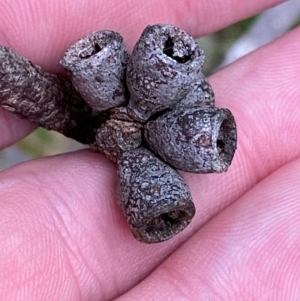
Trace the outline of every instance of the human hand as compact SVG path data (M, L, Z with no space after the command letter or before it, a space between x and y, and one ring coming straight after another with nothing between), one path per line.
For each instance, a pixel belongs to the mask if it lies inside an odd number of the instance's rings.
M206 175L183 174L192 191L197 212L190 226L176 237L162 244L148 245L135 241L115 200L116 167L102 156L87 150L31 161L0 172L0 300L164 300L290 300L299 294L300 209L299 205L300 147L299 80L300 72L299 49L300 27L285 36L218 72L209 79L215 92L217 106L230 108L236 118L238 130L238 148L232 165L227 173ZM97 1L73 1L46 1L14 0L2 1L0 43L9 46L49 71L61 72L58 62L69 45L84 35L98 29L110 29L120 32L131 49L144 27L151 23L171 23L197 36L219 29L280 1L250 1L228 0L178 2L144 1L133 7L132 1L103 1L103 6ZM2 148L13 143L29 133L35 127L31 123L19 119L1 109L0 114L1 139L0 144Z

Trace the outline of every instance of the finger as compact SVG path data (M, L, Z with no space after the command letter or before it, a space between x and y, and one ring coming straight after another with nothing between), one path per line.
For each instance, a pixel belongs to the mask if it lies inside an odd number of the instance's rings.
M0 124L1 132L0 145L0 149L2 149L11 145L15 142L19 140L27 135L33 130L37 127L37 126L28 121L22 120L5 110L0 107Z
M138 286L117 300L205 300L295 300L299 294L300 280L300 256L299 252L300 242L300 188L298 181L300 174L300 160L298 159L278 170L264 180L235 203L210 222L182 246Z
M180 1L164 2L163 6L158 0L141 2L137 1L115 1L99 3L99 1L84 2L80 1L73 1L71 5L69 1L50 1L42 0L36 1L28 0L24 1L18 0L8 1L4 0L1 4L0 15L1 20L0 43L11 47L29 59L38 64L50 72L62 72L59 61L63 54L69 46L84 35L96 30L105 29L110 29L118 31L124 36L129 48L135 43L143 28L150 23L162 22L175 24L198 36L219 29L224 26L251 15L272 5L282 2L281 0L270 0L264 1L256 0L237 5L239 0L191 1L189 3ZM24 121L13 122L14 118L5 115L4 119L0 119L0 127L6 130L0 144L0 148L10 145L28 134L33 126Z
M111 224L106 224L101 215L106 212L109 204L105 202L112 193L111 187L106 187L101 191L99 180L99 175L103 176L102 186L106 182L113 183L115 174L111 172L112 167L109 161L100 162L101 155L86 151L73 156L66 155L55 158L47 158L13 167L0 174L0 203L1 209L0 216L0 300L43 300L45 295L50 300L94 300L97 294L101 296L102 287L97 278L99 273L94 274L94 268L99 269L101 275L104 271L98 258L99 253L97 249L101 250L101 245L106 243L114 234L110 232ZM83 176L77 184L78 190L74 189L73 177L77 175ZM66 174L61 168L65 169L71 163L75 169L71 170ZM103 254L103 261L110 260L108 255ZM91 173L91 182L85 172ZM113 218L110 213L112 223L118 223ZM103 229L103 234L99 233L99 227Z
M198 212L196 217L187 230L168 242L161 244L148 246L134 241L122 215L115 202L115 171L107 161L99 161L100 156L89 152L84 152L36 161L29 171L29 165L22 165L22 173L20 167L11 169L2 174L4 178L18 174L18 185L4 187L3 191L11 190L0 198L3 200L13 193L20 197L14 206L20 203L24 206L23 213L29 222L35 215L27 216L29 208L34 208L35 214L45 214L58 232L65 228L62 238L61 249L74 250L62 242L76 242L76 251L66 253L64 265L51 257L51 268L55 267L59 270L79 270L76 264L81 263L80 270L84 273L73 278L85 288L85 295L98 293L104 300L114 297L119 293L127 290L142 279L160 263L174 249L207 221L265 177L269 173L299 155L298 133L299 119L296 100L299 95L297 80L300 68L297 56L299 28L290 34L218 73L212 79L212 83L216 90L218 105L231 108L236 116L239 132L237 156L227 174L219 175L185 175L191 187ZM40 206L35 197L38 192L48 195L50 206L54 199L56 206L71 214L62 215L60 224L52 212ZM49 235L34 240L38 245L47 244L50 252L57 245ZM7 215L17 225L20 219L19 215L14 213L21 211L16 209ZM63 204L69 197L74 204L68 211ZM43 234L44 223L39 221L37 228ZM282 143L277 144L279 128ZM28 181L28 174L32 175L34 180ZM88 186L88 191L82 187L83 183ZM79 232L78 223L73 221L79 220L81 227ZM43 185L36 185L36 178ZM288 77L290 81L281 81ZM45 266L41 274L47 271ZM272 99L271 107L268 99ZM101 295L98 288L102 288ZM55 279L60 279L57 274ZM269 133L266 139L265 133Z
M212 32L225 26L252 15L273 5L283 2L282 0L268 0L264 1L254 0L250 2L246 1L241 4L239 0L174 1L166 1L162 2L158 0L136 1L92 1L85 2L77 0L72 2L56 0L50 2L46 0L14 0L12 1L2 1L0 16L2 23L2 30L0 36L0 41L18 51L31 60L52 72L58 72L59 68L59 61L63 54L69 46L84 35L96 30L109 29L119 32L124 36L126 42L131 50L141 32L148 24L159 23L171 23L184 29L197 36Z

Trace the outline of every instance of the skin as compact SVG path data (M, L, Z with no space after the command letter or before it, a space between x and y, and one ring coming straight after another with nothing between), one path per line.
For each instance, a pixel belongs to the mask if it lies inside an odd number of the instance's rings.
M238 127L238 148L232 165L227 173L205 175L183 174L192 191L197 213L191 225L178 236L162 244L148 245L135 241L115 200L116 166L103 156L87 150L35 160L4 170L0 175L0 300L262 300L298 300L300 295L300 200L300 146L299 79L300 73L300 28L298 27L283 37L241 59L213 75L209 80L216 94L216 106L229 108L235 116ZM238 1L240 0L165 1L163 6L161 1L118 1L72 1L72 7L67 7L68 1L2 0L0 12L1 25L0 42L15 49L49 71L63 73L57 62L68 46L85 34L97 29L111 29L121 32L130 50L147 23L172 23L197 36L212 32L280 2L271 0ZM11 145L32 131L35 126L0 110L1 148Z

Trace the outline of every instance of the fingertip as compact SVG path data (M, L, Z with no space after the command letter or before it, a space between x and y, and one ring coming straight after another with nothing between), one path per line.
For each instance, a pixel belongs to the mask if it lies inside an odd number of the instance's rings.
M30 134L37 126L37 125L29 121L20 119L11 113L7 111L0 107L0 126L1 130L0 149L3 149L15 143Z

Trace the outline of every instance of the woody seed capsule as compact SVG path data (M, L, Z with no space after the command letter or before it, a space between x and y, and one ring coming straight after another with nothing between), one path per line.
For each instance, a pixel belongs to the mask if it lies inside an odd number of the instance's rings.
M108 158L114 162L117 162L119 157L121 156L123 152L139 147L142 143L142 131L143 125L135 121L129 116L126 107L120 107L115 109L110 110L110 115L108 119L103 123L97 131L96 136L96 140L91 146L92 149L96 151L103 152Z
M53 74L48 73L43 70L11 49L0 45L0 106L21 117L37 123L41 126L49 130L54 130L83 143L91 143L94 141L96 128L102 123L102 118L89 107L73 87L70 82Z
M139 148L130 151L124 152L120 158L118 164L118 171L119 181L117 193L119 203L126 217L135 238L140 241L150 243L161 242L170 238L184 229L190 222L195 213L195 209L188 186L185 183L182 177L176 171L160 160L149 151L144 148Z
M201 106L214 106L215 104L215 98L213 90L211 86L203 74L201 73L193 84L190 91L188 93L177 105L176 107L182 107Z
M185 32L178 28L171 25L158 24L158 25L149 26L143 31L142 35L134 48L127 67L127 83L130 94L130 99L128 107L132 114L137 120L144 121L148 120L152 115L167 108L174 107L190 90L195 80L197 80L204 62L204 56L203 52L193 38Z
M119 106L125 103L125 71L128 58L128 54L126 47L120 34L107 30L94 32L90 35L86 36L70 47L61 61L61 63L66 70L74 86L89 105L97 111L102 111Z
M166 113L160 116L155 120L148 122L145 127L145 138L150 148L174 168L189 172L200 173L225 172L231 163L236 147L237 132L234 117L228 109L221 109L213 107L191 107L187 108L180 108Z

